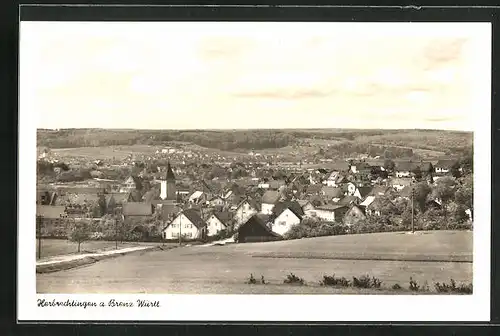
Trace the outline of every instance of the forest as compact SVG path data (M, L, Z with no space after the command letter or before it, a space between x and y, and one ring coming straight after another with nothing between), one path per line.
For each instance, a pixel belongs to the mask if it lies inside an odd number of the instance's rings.
M299 144L308 139L319 139L332 140L329 150L346 154L355 153L369 153L373 155L380 155L389 147L393 150L405 155L412 155L412 148L444 151L448 154L460 154L472 147L472 133L434 130L300 130L155 130L95 129L62 129L57 131L51 130L38 130L37 143L38 147L59 148L65 148L142 145L155 145L162 146L171 141L179 141L192 143L207 148L229 151L238 150L259 150L285 147ZM395 150L398 146L402 150Z

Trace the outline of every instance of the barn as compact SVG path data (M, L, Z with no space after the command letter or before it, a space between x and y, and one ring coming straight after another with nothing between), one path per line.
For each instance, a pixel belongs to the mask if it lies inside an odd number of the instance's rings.
M281 236L275 233L268 227L263 219L257 213L251 217L244 223L238 228L238 232L237 243L260 242L281 240L283 238Z

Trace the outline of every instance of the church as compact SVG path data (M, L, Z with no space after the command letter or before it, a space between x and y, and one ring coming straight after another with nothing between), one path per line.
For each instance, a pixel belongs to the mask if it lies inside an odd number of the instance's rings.
M176 185L176 181L175 176L171 167L170 163L168 161L166 174L160 180L160 198L164 201L170 201L174 202L177 200Z

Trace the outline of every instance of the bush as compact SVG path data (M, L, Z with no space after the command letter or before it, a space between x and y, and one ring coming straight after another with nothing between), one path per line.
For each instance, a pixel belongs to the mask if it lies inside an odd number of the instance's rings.
M412 279L412 277L410 277L409 289L412 291L419 291L420 287L417 282Z
M457 286L455 280L451 279L449 284L442 282L444 283L438 283L440 282L435 283L434 286L437 292L442 293L455 293L468 294L472 294L473 290L473 286L472 283L468 284L469 285L463 284L459 284L461 285Z
M250 276L247 281L246 283L249 284L256 284L257 282L253 275L254 274L250 274Z
M380 288L382 283L378 278L374 277L370 278L368 275L364 275L359 278L355 277L353 277L352 286L358 288Z
M403 288L398 284L397 283L393 285L392 288L394 290L400 290Z
M298 277L292 273L290 273L284 281L285 284L289 284L304 285L305 283L305 282L302 278Z
M319 283L323 286L345 287L351 286L350 285L350 281L348 280L344 277L340 278L336 277L334 273L332 276L324 275L323 280Z
M341 235L348 233L348 227L342 223L338 223L321 221L317 219L313 218L304 219L300 224L291 227L291 229L283 235L284 239L288 240L292 239L296 239L316 237L324 236Z

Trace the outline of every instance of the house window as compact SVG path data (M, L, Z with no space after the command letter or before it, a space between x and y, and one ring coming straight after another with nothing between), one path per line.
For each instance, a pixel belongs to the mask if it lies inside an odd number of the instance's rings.
M171 236L174 238L175 238L179 237L179 233L177 232L172 232Z
M285 226L286 225L286 221L281 221L278 223L282 226Z
M171 225L172 228L176 228L177 226L177 224L173 223Z
M185 226L183 227L188 228L192 228L192 224L185 224Z

